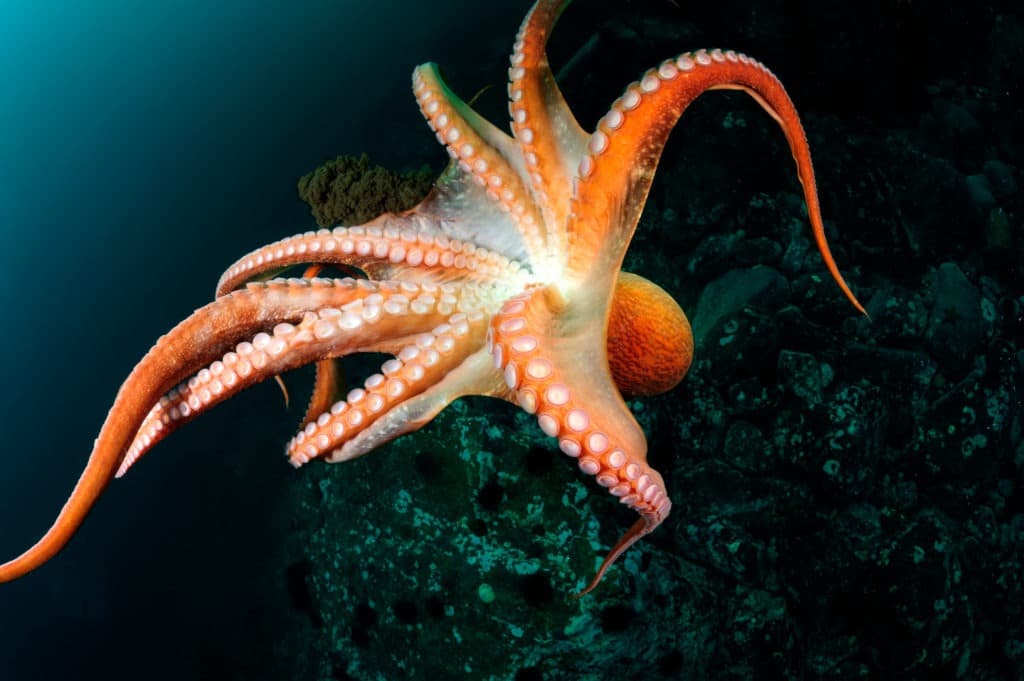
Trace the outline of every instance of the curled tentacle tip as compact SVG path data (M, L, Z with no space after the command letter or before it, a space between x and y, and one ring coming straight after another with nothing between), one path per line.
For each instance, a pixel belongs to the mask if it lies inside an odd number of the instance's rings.
M602 569L583 590L570 594L570 598L577 600L588 594L596 588L602 579L604 570Z
M283 394L284 404L286 411L290 405L290 397L288 389L283 379L280 375L275 375L273 378L278 385Z
M859 302L858 305L858 309L863 315L867 320L868 322L872 322L873 320L871 316L863 306L859 305Z
M589 584L581 591L571 595L573 599L578 599L588 594L598 586L606 572L627 549L643 536L653 530L657 523L651 524L648 519L641 517L635 522L612 548L603 561L596 574Z
M862 304L855 297L850 299L856 309L865 317L871 322L871 317Z

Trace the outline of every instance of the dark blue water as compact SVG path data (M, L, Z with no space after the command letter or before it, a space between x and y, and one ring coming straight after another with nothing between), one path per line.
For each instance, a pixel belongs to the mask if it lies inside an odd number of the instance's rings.
M419 4L400 1L292 3L271 1L138 3L104 0L0 4L0 271L6 283L0 290L5 319L0 470L0 555L14 556L43 533L71 489L121 380L158 335L210 298L220 271L250 248L314 225L294 189L297 178L336 154L369 151L377 162L411 166L443 160L418 112L408 86L412 67L423 61L506 52L522 10L480 9L452 0ZM282 479L292 473L279 457L295 416L286 417L274 389L261 389L172 441L111 488L69 548L35 575L0 589L0 680L72 678L209 678L260 663L247 647L267 648L267 633L259 625L274 599L264 599L259 565Z

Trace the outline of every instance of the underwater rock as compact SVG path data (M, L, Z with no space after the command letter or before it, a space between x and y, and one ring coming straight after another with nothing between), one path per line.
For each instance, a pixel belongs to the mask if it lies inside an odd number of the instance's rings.
M817 271L810 271L795 278L792 282L792 301L810 320L830 325L835 325L845 318L850 317L851 309L840 296L836 295L834 284L826 273L821 273Z
M892 139L893 149L888 160L885 191L891 197L888 203L897 214L890 229L899 229L905 232L913 249L924 254L946 253L973 243L979 235L980 220L971 200L963 176L946 156L928 154L905 138ZM887 250L878 264L881 270L891 263L892 253ZM890 270L889 276L898 279L903 273ZM927 145L943 148L940 140ZM898 215L913 216L913 220L899 219Z
M846 346L843 357L844 371L849 375L857 375L883 388L891 395L898 395L900 400L921 398L931 385L937 370L936 364L928 354L919 351L873 346L852 343Z
M615 499L598 493L528 420L528 415L488 400L474 400L471 408L460 401L449 407L424 432L397 440L387 451L340 466L319 468L295 494L308 538L304 550L315 567L308 579L309 590L323 623L312 654L320 659L324 674L348 674L355 678L393 677L396 668L409 678L514 678L525 670L564 672L566 679L595 674L607 666L624 663L632 646L654 647L660 633L634 623L643 616L635 609L634 574L646 563L645 598L675 588L667 554L650 564L651 547L629 552L601 584L601 598L576 601L565 597L584 584L622 528L598 521L593 508L616 508ZM528 645L500 656L492 655L493 641L529 641ZM609 643L601 653L581 659L578 652L599 639ZM451 657L436 655L439 650L459 650L456 668ZM380 666L390 659L397 667ZM446 433L443 444L435 433Z
M799 434L783 426L777 431L776 440L783 436L791 441L798 436L801 446L792 447L785 455L791 463L804 470L813 484L838 499L849 500L864 498L873 488L883 447L888 416L881 389L871 386L838 383L826 392L823 402L817 409L809 410Z
M775 314L780 333L780 345L785 347L800 348L809 351L817 351L834 348L836 343L836 328L810 321L802 310L794 305L786 305Z
M819 404L822 398L823 378L823 371L812 354L782 350L778 357L778 369L780 382L784 385L789 392L809 406Z
M986 162L984 166L984 173L989 182L992 191L995 196L1004 200L1016 196L1019 190L1018 184L1014 177L1020 173L1016 169L1004 162L997 159L993 159Z
M954 371L960 371L964 369L973 351L981 341L983 332L980 292L966 277L956 264L948 262L940 265L933 273L930 281L933 303L928 325L925 335L925 341L930 353L944 366Z
M734 269L711 282L704 288L692 323L696 345L699 349L707 341L708 337L722 321L734 318L743 307L755 300L758 306L770 309L781 305L789 295L789 285L785 278L775 270L766 266L756 266L748 269ZM717 332L719 344L730 332L725 329L724 333Z
M967 375L957 383L947 385L919 412L910 455L917 461L921 482L930 485L933 493L942 495L948 513L961 513L997 483L1002 459L1008 459L1008 441L1020 400L1016 374L1011 368L1011 354L997 347L990 356L978 358Z
M992 88L998 91L1011 91L1024 81L1024 21L1020 16L1007 12L995 17L989 37L988 66L988 77Z
M687 270L691 275L703 277L714 277L730 270L735 266L735 254L746 236L741 230L722 234L712 234L701 240L688 260Z
M748 473L766 473L774 467L775 461L772 455L771 444L760 429L751 422L743 420L735 420L729 427L726 433L723 450L723 455L726 462Z
M975 174L967 176L966 181L967 189L973 204L980 210L984 211L990 209L997 203L989 180L984 174Z
M883 288L879 288L869 302L867 308L871 318L869 333L876 342L902 344L919 341L927 326L929 319L929 311L921 292L897 285L890 285Z
M764 587L772 571L773 553L767 538L783 528L792 515L805 511L814 501L807 486L782 480L753 476L715 460L707 460L680 471L675 482L691 492L680 499L676 510L681 518L675 526L675 538L682 555L748 586Z
M985 221L984 240L984 247L990 254L1003 255L1010 254L1016 243L1016 238L1014 234L1014 227L1007 212L1001 208L996 207L989 210ZM1018 253L1024 253L1024 249L1018 249Z
M728 385L737 376L756 371L758 367L772 366L775 362L779 346L779 332L777 322L772 315L763 314L748 306L728 316L720 317L715 324L706 331L701 353L718 380Z

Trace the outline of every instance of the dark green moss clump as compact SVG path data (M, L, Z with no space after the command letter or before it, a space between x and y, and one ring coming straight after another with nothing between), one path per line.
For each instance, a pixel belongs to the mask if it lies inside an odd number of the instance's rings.
M427 165L415 171L396 172L371 164L367 155L356 156L339 156L299 179L298 192L301 199L309 204L314 217L320 226L327 227L339 224L356 225L366 222L385 212L399 212L413 207L426 196L432 185L434 174Z

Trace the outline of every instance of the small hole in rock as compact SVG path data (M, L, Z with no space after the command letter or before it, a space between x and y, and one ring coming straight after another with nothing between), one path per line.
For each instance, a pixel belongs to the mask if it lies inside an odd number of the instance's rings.
M495 511L500 507L505 495L505 490L500 484L495 481L490 481L483 486L478 493L477 498L478 502L483 509L490 511Z
M555 457L554 451L536 446L530 448L524 458L525 469L531 474L541 476L546 474L551 471Z
M414 460L414 467L418 474L424 479L430 481L435 480L440 477L441 469L441 464L437 457L431 452L424 452L417 455Z
M554 591L547 576L540 573L535 574L524 577L521 583L521 588L523 595L525 601L532 606L537 607L545 605L553 601L554 595Z
M542 681L543 677L540 671L537 667L525 667L527 668L522 668L517 671L514 677L515 681Z
M357 647L365 649L369 647L370 640L369 639L369 632L365 629L353 626L351 634L351 639Z
M681 671L683 666L683 654L676 650L661 657L658 662L658 666L661 673L666 676L673 678L677 677Z
M442 599L437 596L431 596L426 600L425 607L428 614L435 619L439 619L444 617L444 603Z
M375 626L378 620L378 616L375 610L366 603L360 603L355 606L354 614L357 625L367 628Z
M413 602L405 600L395 601L392 607L392 610L397 619L403 624L410 625L416 623L417 619L417 608Z
M314 627L322 627L323 621L319 613L314 606L313 597L308 584L308 579L312 574L312 563L307 559L302 559L289 565L286 570L286 584L292 607L308 616Z
M602 629L605 633L622 631L626 630L629 626L636 613L631 609L625 606L619 605L612 605L601 611L600 618Z

